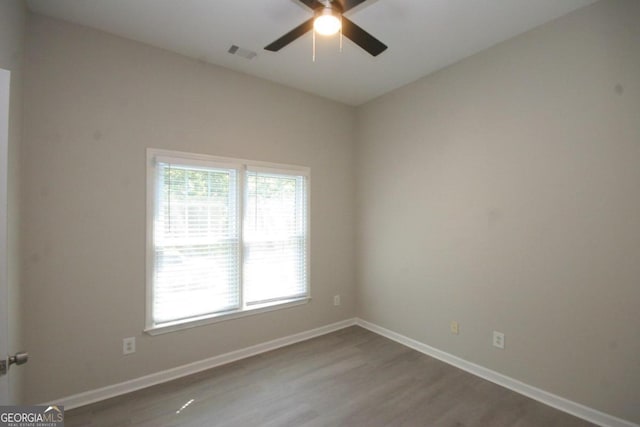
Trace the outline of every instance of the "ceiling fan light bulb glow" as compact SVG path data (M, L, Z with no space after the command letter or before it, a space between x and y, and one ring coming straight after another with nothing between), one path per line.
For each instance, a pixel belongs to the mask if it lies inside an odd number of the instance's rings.
M314 23L314 27L315 31L319 34L328 36L333 35L339 32L341 28L341 22L340 15L330 8L324 8L320 14L315 18Z

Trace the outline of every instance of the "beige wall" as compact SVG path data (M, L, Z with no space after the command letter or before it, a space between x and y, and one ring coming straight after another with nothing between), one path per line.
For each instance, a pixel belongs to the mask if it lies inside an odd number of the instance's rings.
M8 252L9 332L9 351L12 353L23 350L23 340L21 314L22 296L20 284L19 241L20 220L19 187L19 150L22 136L22 93L24 41L27 11L23 0L2 0L0 4L0 67L11 71L8 171ZM24 380L24 367L11 369L10 396L11 400L16 403L22 401L22 387Z
M24 228L23 245L27 343L32 356L27 376L27 402L41 402L105 386L353 317L355 313L354 294L354 185L353 172L354 109L330 101L93 30L33 15L28 30L25 93L25 131L23 164ZM311 170L311 271L312 301L307 305L152 337L142 334L145 317L145 147L151 147L308 166ZM137 353L122 356L122 337L137 336ZM334 308L332 296L341 293L343 305Z
M580 403L640 423L640 335L640 87L640 3L636 0L605 0L486 51L371 102L358 110L357 205L358 313L362 318L483 366ZM493 329L506 333L506 349L501 351L490 346ZM449 334L450 320L460 321L460 336Z

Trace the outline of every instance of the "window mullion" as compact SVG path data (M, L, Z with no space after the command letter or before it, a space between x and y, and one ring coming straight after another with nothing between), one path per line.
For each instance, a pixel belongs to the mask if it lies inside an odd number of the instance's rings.
M243 311L246 307L245 303L244 280L244 225L246 209L247 192L248 194L246 179L246 166L244 165L238 169L238 184L236 197L239 204L238 211L238 240L238 259L239 263L238 282L239 290L238 288L240 307Z

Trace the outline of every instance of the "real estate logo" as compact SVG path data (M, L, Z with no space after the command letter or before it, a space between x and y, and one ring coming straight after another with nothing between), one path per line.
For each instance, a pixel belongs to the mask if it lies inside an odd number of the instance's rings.
M0 427L64 427L64 406L0 406Z

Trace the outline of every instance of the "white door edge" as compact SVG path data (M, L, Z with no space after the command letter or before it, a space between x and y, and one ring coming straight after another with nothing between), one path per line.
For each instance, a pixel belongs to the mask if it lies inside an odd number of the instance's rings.
M4 359L6 361L8 354L8 334L9 330L8 325L8 279L7 270L8 264L7 259L8 255L7 230L7 217L8 159L9 96L10 94L10 73L8 70L0 69L0 360ZM7 375L0 376L0 405L9 405L9 377L7 372Z

